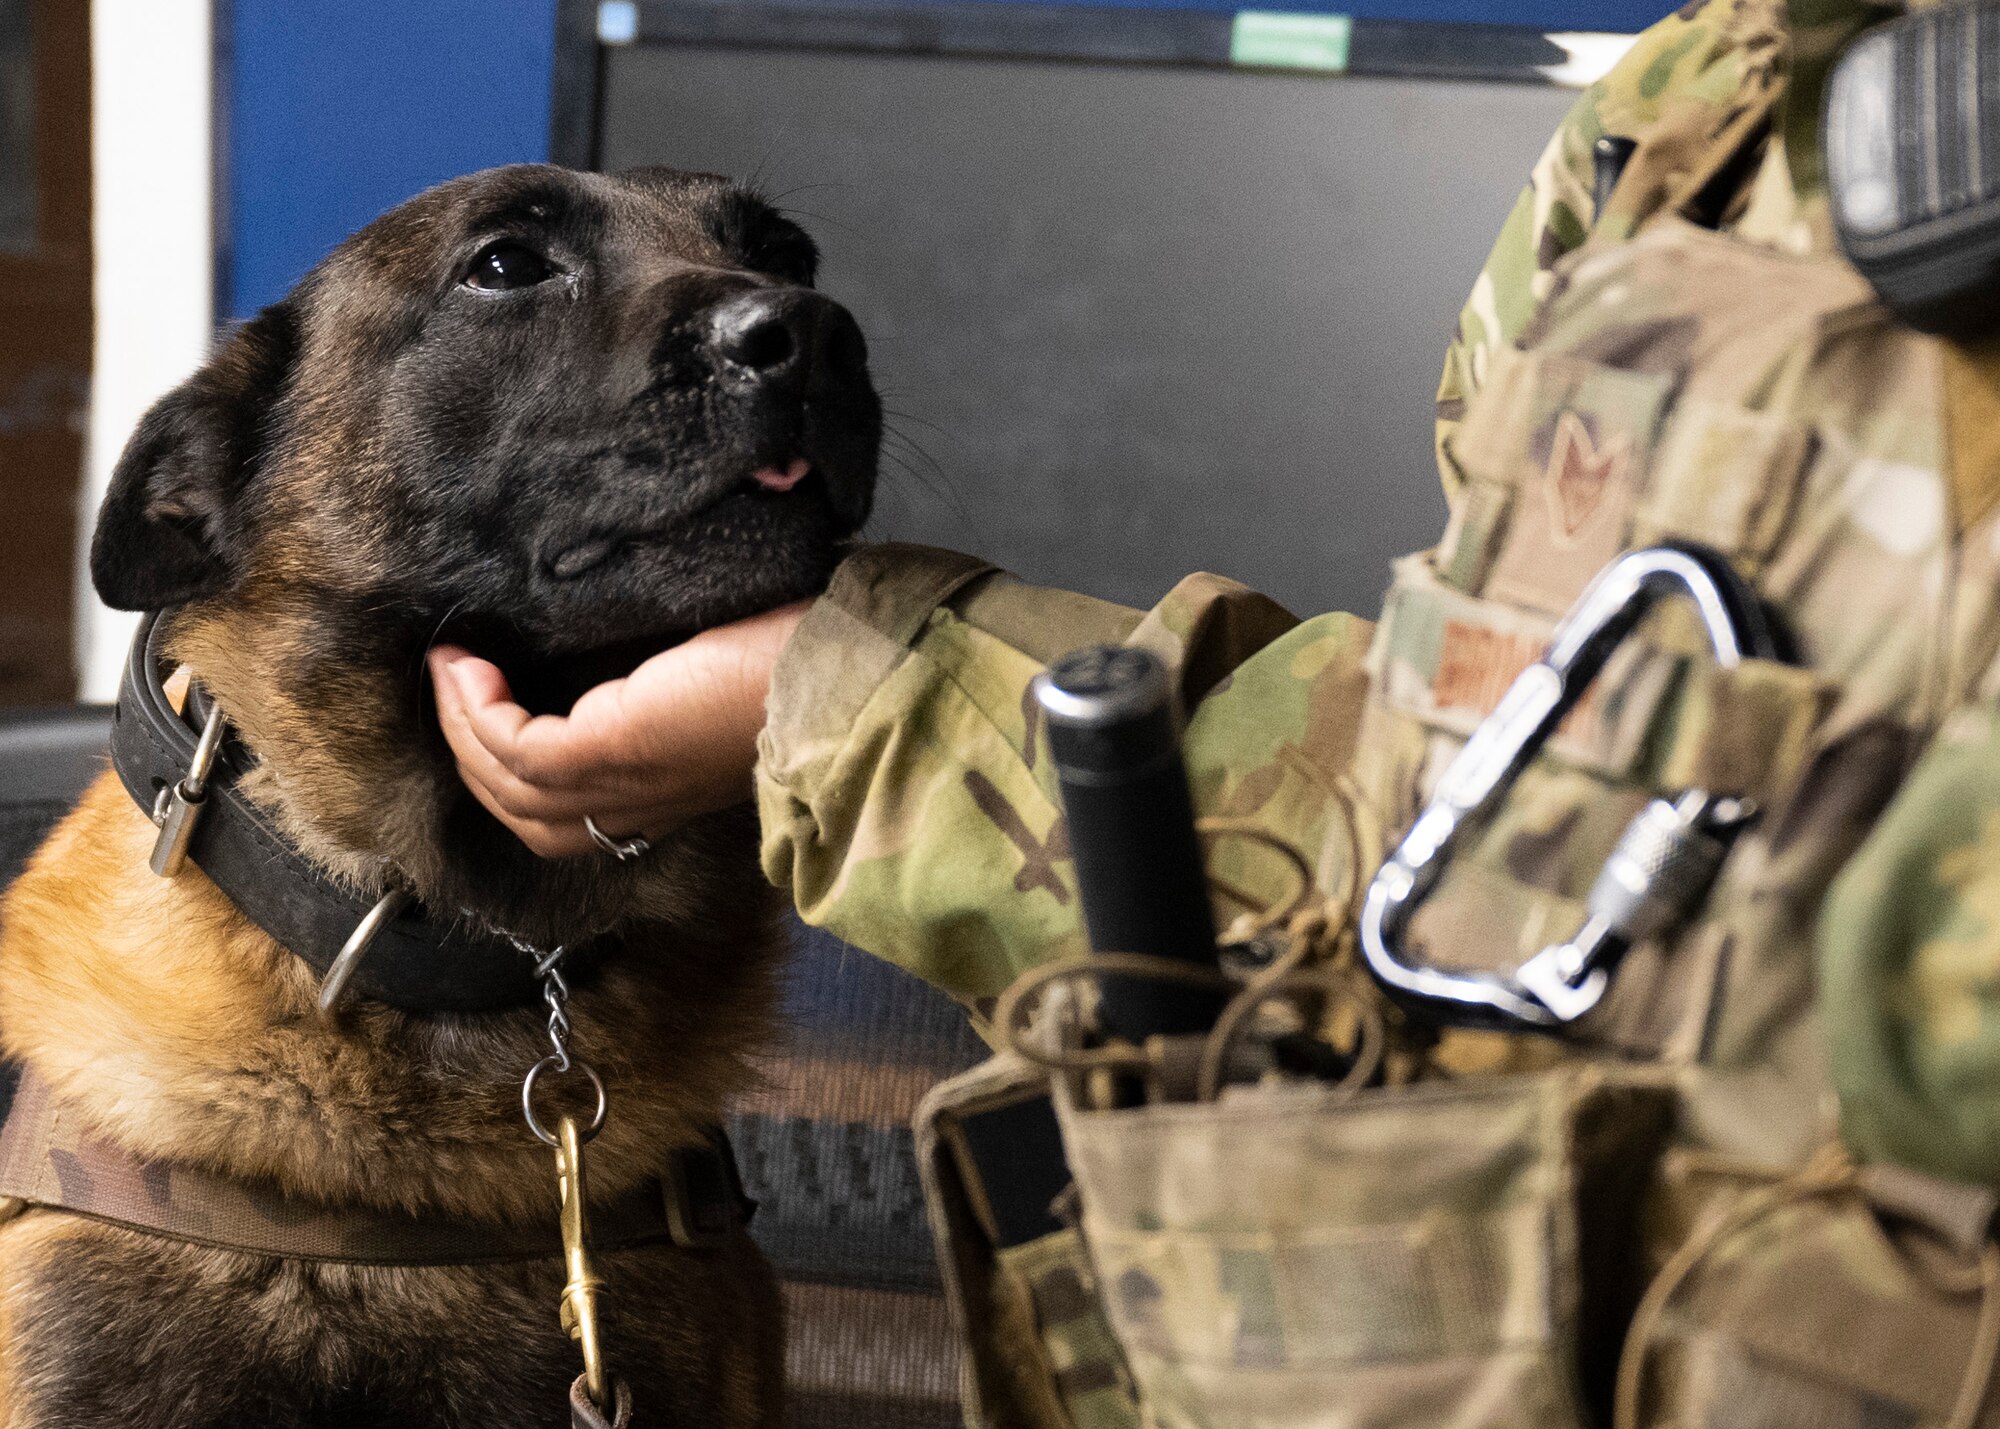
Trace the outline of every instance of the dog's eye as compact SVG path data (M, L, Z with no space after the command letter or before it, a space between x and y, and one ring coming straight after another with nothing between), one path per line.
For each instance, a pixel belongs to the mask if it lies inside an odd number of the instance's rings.
M465 285L479 290L500 291L529 287L542 282L554 275L555 269L543 256L519 242L501 241L487 247L473 260L463 280Z

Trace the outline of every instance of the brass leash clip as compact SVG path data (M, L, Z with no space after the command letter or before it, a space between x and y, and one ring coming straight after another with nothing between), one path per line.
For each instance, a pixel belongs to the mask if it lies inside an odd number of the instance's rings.
M595 1273L589 1256L586 1179L583 1152L584 1138L574 1117L565 1115L559 1123L556 1162L561 1203L560 1222L566 1277L561 1299L560 1322L572 1340L577 1342L582 1354L587 1394L600 1409L608 1409L611 1403L599 1335L598 1298L603 1284Z
M1702 546L1674 543L1628 552L1602 570L1555 631L1545 654L1521 673L1443 772L1432 798L1370 885L1359 918L1358 942L1370 972L1391 996L1447 1024L1550 1030L1574 1021L1600 1002L1619 959L1639 941L1668 932L1702 902L1735 834L1756 814L1750 800L1693 788L1672 801L1655 799L1633 819L1590 891L1585 924L1572 939L1545 948L1508 974L1457 971L1410 960L1400 945L1413 912L1436 884L1460 842L1490 817L1524 769L1648 612L1669 595L1692 603L1718 666L1731 669L1747 658L1776 659L1776 644L1754 593L1721 554Z
M583 1388L593 1406L612 1420L629 1401L629 1394L611 1381L602 1351L598 1310L602 1285L590 1258L587 1205L588 1191L583 1148L603 1130L609 1105L600 1074L569 1052L568 986L560 968L565 947L545 953L515 939L516 946L536 959L535 971L549 1009L548 1038L553 1051L530 1067L522 1083L521 1102L524 1119L532 1134L555 1152L560 1209L560 1227L566 1278L560 1301L560 1323L570 1338L578 1343L584 1363ZM566 1076L580 1073L594 1092L595 1107L588 1123L580 1124L574 1115L563 1114L552 1133L535 1111L535 1093L543 1075Z

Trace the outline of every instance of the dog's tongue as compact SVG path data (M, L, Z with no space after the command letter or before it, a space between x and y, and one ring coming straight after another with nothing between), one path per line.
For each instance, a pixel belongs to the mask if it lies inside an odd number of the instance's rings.
M760 485L773 491L784 492L791 489L804 479L811 469L809 462L803 458L794 460L782 471L774 467L761 468L753 474L753 479Z

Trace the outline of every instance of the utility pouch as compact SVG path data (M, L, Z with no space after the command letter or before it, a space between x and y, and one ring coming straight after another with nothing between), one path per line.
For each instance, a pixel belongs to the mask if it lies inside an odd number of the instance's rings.
M1816 952L1829 1065L1840 1098L1842 1137L1865 1163L1895 1162L1945 1179L1975 1184L2000 1184L2000 1112L1991 1093L2000 1075L2000 988L1993 977L2000 946L2000 706L1982 699L1947 718L1864 843L1831 888L1819 921Z
M1607 1402L1617 1339L1644 1277L1636 1261L1635 1207L1666 1132L1672 1093L1662 1084L1575 1066L1535 1075L1340 1094L1316 1087L1268 1086L1228 1090L1217 1102L1092 1112L1056 1096L1066 1147L1082 1200L1084 1236L1112 1326L1151 1424L1166 1429L1479 1429L1558 1429L1595 1422L1588 1405Z
M1990 1239L1995 1197L1991 1191L1885 1166L1857 1170L1839 1152L1782 1181L1727 1187L1728 1173L1700 1169L1693 1158L1670 1158L1666 1200L1703 1206L1689 1237L1649 1290L1634 1323L1619 1386L1617 1429L1790 1429L1804 1425L1869 1429L1964 1429L1993 1421L1986 1405L2000 1340L2000 1253Z
M963 1395L967 1429L1138 1429L1140 1421L1123 1366L1103 1314L1077 1227L1058 1218L1051 1205L1070 1185L1044 1071L1014 1054L1004 1053L932 1090L917 1111L915 1145L948 1299L967 1350Z

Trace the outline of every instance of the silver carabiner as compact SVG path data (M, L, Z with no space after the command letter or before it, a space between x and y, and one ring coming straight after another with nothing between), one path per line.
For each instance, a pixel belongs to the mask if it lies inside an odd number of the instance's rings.
M1777 659L1775 642L1755 595L1722 555L1703 546L1675 543L1628 552L1601 571L1557 628L1543 657L1523 671L1445 770L1429 803L1371 883L1359 918L1359 944L1368 968L1394 998L1423 1007L1441 1021L1463 1025L1549 1029L1573 1021L1597 1005L1618 959L1635 943L1666 931L1704 897L1734 834L1755 813L1748 800L1692 789L1673 802L1654 800L1634 818L1590 891L1585 924L1571 941L1548 946L1507 975L1455 971L1409 962L1398 947L1415 908L1436 884L1460 839L1486 819L1617 649L1661 598L1678 594L1694 604L1718 665L1730 669L1746 658Z

